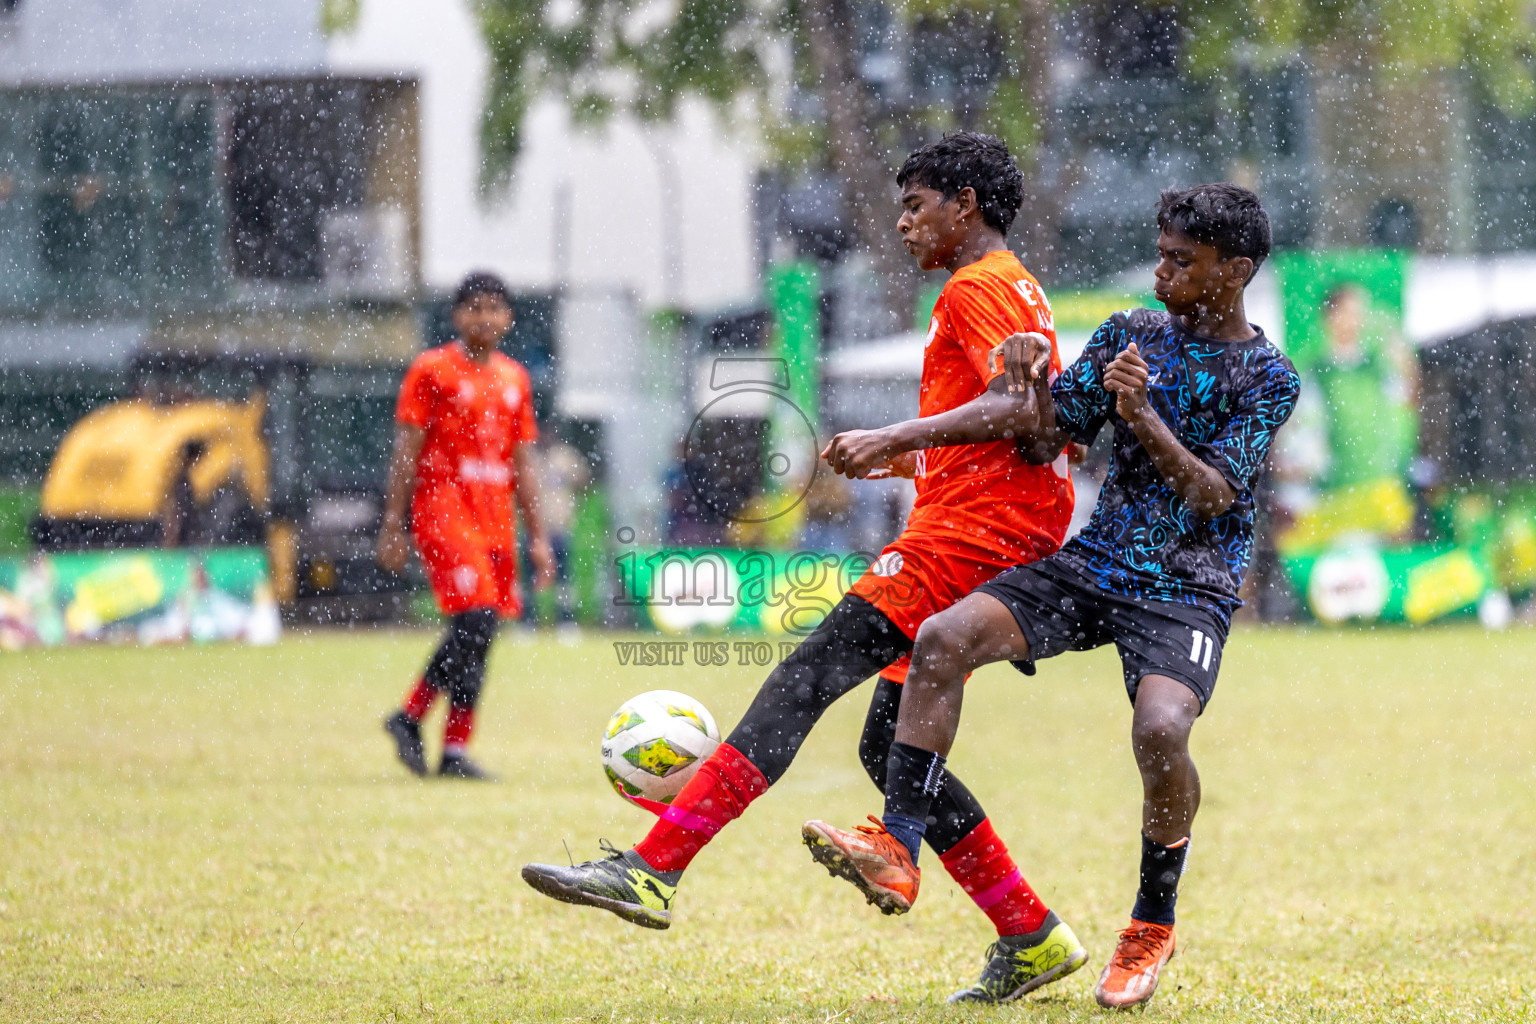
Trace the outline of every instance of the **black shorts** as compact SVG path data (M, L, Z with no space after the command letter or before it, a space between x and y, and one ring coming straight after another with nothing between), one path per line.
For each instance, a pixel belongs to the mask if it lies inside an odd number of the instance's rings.
M1120 655L1127 694L1134 703L1140 680L1148 675L1166 675L1188 686L1197 696L1203 709L1213 693L1229 622L1227 614L1209 604L1190 604L1119 595L1104 590L1074 567L1053 558L1011 569L976 589L1001 601L1012 612L1029 646L1029 658L1012 663L1022 672L1033 676L1036 662L1072 650L1092 650L1113 641Z

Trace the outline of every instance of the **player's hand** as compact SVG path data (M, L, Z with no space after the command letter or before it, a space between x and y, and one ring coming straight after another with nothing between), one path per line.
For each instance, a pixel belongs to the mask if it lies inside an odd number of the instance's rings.
M533 582L536 589L542 591L554 585L557 579L557 566L552 547L547 538L540 537L530 541L529 552L533 570Z
M821 456L833 471L852 479L860 479L868 477L872 471L889 466L892 459L900 453L894 450L892 439L885 430L851 430L836 435L822 452Z
M894 478L916 479L918 467L917 452L909 451L890 457L883 466L878 466L872 469L864 478L869 480Z
M1106 369L1103 382L1104 388L1116 395L1116 411L1126 422L1131 423L1146 413L1150 406L1147 384L1149 373L1148 364L1140 357L1136 342L1131 342L1126 349L1119 353Z
M989 352L988 361L989 371L994 374L1000 370L1004 375L1008 393L1012 394L1022 392L1049 373L1052 349L1050 340L1042 334L1031 332L1013 334Z
M387 571L397 574L404 570L409 554L409 543L401 524L385 521L377 538L376 559L379 565Z

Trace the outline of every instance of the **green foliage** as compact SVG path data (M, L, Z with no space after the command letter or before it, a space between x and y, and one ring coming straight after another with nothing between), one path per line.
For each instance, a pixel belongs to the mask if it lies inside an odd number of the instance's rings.
M825 123L817 121L796 121L785 118L772 117L764 120L761 129L768 152L776 166L791 173L821 167L826 161L827 144Z
M1190 34L1189 67L1198 73L1217 76L1241 61L1262 66L1294 60L1297 55L1322 66L1370 68L1392 80L1409 79L1426 71L1459 70L1468 73L1505 106L1526 104L1536 97L1530 63L1536 48L1536 35L1525 0L1417 0L1408 4L1383 0L1259 0L1242 5L1218 0L1174 0Z
M522 126L531 99L546 82L542 70L547 65L579 66L584 47L580 22L561 33L546 25L542 5L524 0L486 0L479 5L479 24L490 56L490 71L482 117L483 181L489 182L507 171L520 148Z
M768 37L766 16L773 8L718 0L679 0L675 5L638 6L625 0L564 0L551 4L529 0L480 0L477 16L491 56L491 79L481 124L486 182L505 176L520 147L522 122L532 100L544 90L564 97L578 121L596 122L623 108L649 119L669 117L681 95L694 94L724 106L766 84L759 49Z
M986 110L985 121L986 129L1001 138L1014 155L1032 154L1041 137L1043 124L1041 115L1015 77L1005 76L994 91Z
M31 521L38 511L40 494L36 488L22 488L8 485L0 487L0 556L23 554L32 549L29 530Z
M322 29L327 35L347 31L355 27L361 12L361 0L322 0L321 9Z
M803 0L676 0L671 4L637 5L627 0L480 0L478 17L491 54L491 81L481 124L487 182L506 174L518 150L522 123L531 100L544 91L564 97L577 119L594 123L623 108L647 118L666 118L685 93L703 97L722 108L745 102L754 110L776 162L789 168L826 165L825 118L810 124L786 122L770 98L770 69L813 95L821 92L804 37ZM1359 67L1379 73L1388 84L1448 68L1466 73L1507 109L1536 101L1530 64L1536 40L1524 0L1433 0L1404 4L1382 0L1260 0L1240 5L1221 0L1171 0L1187 30L1185 70L1202 78L1221 80L1240 65L1262 68L1301 59L1316 67ZM966 45L998 53L1002 67L998 86L977 112L895 106L874 134L896 150L909 144L914 133L974 126L997 133L1023 158L1047 135L1043 103L1029 95L1028 73L1036 39L1028 17L1085 5L1068 0L1044 0L1036 6L1017 0L888 0L887 9L914 32L944 31Z
M813 95L821 91L810 60L799 0L679 0L671 5L636 6L628 0L559 0L552 4L522 0L480 0L479 21L491 55L492 75L481 127L487 182L505 174L519 149L522 121L533 98L545 91L563 97L578 120L597 121L623 108L650 120L669 117L684 94L701 97L724 109L745 102L759 119L775 160L783 166L818 166L826 164L825 122L801 123L784 119L770 98L770 67L779 67L781 77ZM993 0L921 0L893 4L893 12L911 26L956 31L963 44L1002 49L1004 86L984 110L981 125L1026 148L1041 135L1038 115L1019 87L1025 58L1018 6ZM893 110L892 125L875 125L876 133L903 147L910 139L913 122L937 130L959 127L953 110Z

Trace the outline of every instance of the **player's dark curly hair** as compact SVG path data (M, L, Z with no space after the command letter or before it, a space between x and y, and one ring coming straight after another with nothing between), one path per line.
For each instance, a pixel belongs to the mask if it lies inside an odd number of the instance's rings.
M1160 229L1183 235L1197 242L1213 245L1222 258L1245 257L1253 261L1255 274L1271 250L1272 237L1269 219L1257 196L1249 190L1231 183L1223 182L1199 185L1185 189L1167 189L1161 193L1157 209L1157 222Z
M455 308L468 302L471 298L481 295L489 295L498 297L510 306L511 300L509 289L503 280L495 274L484 271L476 271L468 274L459 285L454 295L453 306Z
M985 223L1006 235L1023 201L1024 179L1004 143L994 136L968 131L950 134L911 153L897 173L897 184L904 189L910 184L929 188L942 194L946 201L953 200L964 187L975 190L980 212Z

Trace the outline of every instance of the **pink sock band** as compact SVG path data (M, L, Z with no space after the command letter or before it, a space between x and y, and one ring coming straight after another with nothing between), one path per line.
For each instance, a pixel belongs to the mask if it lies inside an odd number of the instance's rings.
M995 905L1004 899L1023 879L1021 869L1015 868L1000 881L992 886L978 893L972 894L972 898L979 908L985 910Z
M711 838L723 828L723 824L674 806L668 806L660 816L662 820L692 831L701 833Z

